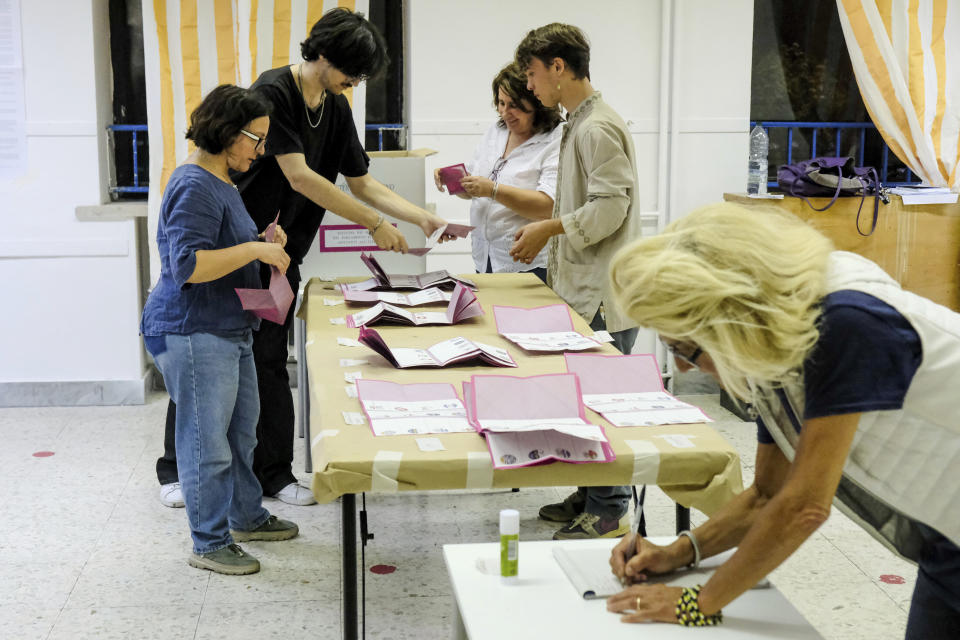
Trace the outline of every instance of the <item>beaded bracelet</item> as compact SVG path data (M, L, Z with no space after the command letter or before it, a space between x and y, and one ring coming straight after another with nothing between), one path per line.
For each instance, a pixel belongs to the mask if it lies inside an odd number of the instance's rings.
M680 597L677 602L675 613L678 623L683 626L693 627L712 626L719 625L723 619L721 610L709 615L701 613L699 606L699 595L702 585L699 584L691 588L684 587Z
M371 236L376 233L376 232L384 221L384 216L378 213L378 219L376 223L370 230Z

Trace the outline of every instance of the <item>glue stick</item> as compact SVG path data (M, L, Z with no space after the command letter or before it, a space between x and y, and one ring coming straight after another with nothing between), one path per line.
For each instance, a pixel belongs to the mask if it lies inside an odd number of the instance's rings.
M518 578L518 556L519 534L519 511L512 509L505 509L500 511L500 568L501 582L515 582Z

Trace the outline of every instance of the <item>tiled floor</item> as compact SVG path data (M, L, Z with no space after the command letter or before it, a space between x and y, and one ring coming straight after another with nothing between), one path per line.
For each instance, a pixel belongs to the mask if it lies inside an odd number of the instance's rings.
M12 640L110 638L127 639L336 638L340 632L339 505L293 507L268 499L269 510L300 523L301 537L284 543L248 543L244 546L260 559L264 570L253 576L228 577L188 568L189 539L183 510L163 507L158 501L154 463L161 451L166 396L157 392L144 407L1 409L0 417L0 514L5 525L0 533L0 637ZM538 506L567 494L560 488L511 492L411 494L367 497L371 530L376 536L367 548L366 567L381 564L396 567L396 572L380 575L367 571L367 638L449 638L452 601L440 550L443 543L497 540L496 515L500 508L517 507L522 515L521 531L523 539L548 539L553 528L535 518ZM892 555L836 511L830 519L771 579L804 614L827 639L901 639L916 569ZM718 421L715 426L742 452L745 481L753 480L754 426L738 422L717 406L716 396L690 396ZM668 535L673 529L673 506L661 492L648 490L648 522L651 535ZM881 582L881 575L902 576L903 584ZM295 469L302 470L300 441ZM694 512L694 525L704 517ZM44 450L54 455L34 457Z

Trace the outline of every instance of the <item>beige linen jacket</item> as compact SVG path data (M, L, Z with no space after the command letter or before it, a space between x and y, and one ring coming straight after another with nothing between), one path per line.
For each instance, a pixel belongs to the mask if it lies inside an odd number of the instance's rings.
M555 292L587 321L591 322L602 303L608 331L620 331L638 326L616 306L611 291L608 270L613 254L640 235L637 168L632 138L622 118L603 101L598 91L581 103L569 117L562 135L553 219L560 219L565 232L550 239L547 281Z

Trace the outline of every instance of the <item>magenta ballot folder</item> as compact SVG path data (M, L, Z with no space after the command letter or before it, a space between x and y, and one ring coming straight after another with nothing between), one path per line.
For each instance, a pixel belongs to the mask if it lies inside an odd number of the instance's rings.
M449 194L454 195L465 191L460 183L460 179L468 175L464 163L444 167L439 169L439 174Z
M269 288L265 289L235 288L243 309L249 311L258 317L282 325L285 321L290 306L294 298L294 294L286 277L275 267L271 266L271 276ZM278 221L279 212L277 218L265 229L265 241L272 242Z

